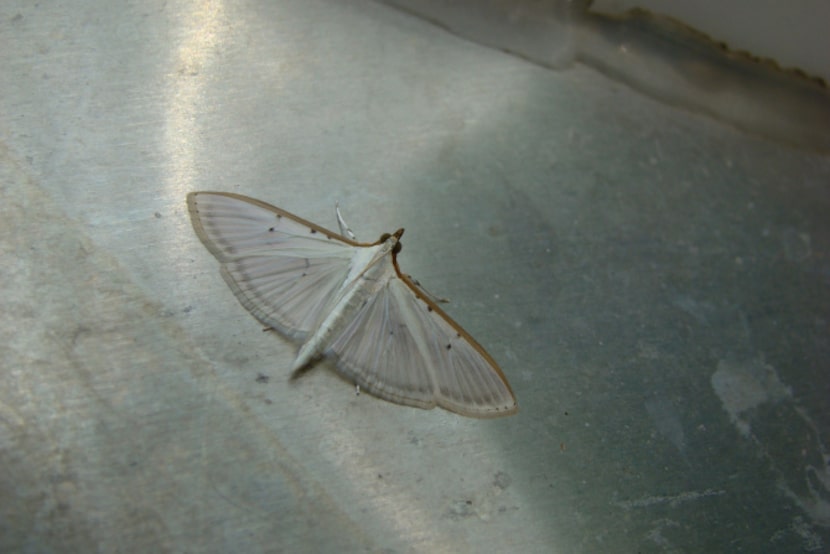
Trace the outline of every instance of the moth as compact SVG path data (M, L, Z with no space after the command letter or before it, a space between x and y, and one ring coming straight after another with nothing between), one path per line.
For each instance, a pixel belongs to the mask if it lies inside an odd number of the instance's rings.
M203 244L220 262L222 276L241 304L264 325L301 344L291 372L296 375L322 357L333 358L340 373L360 389L389 402L426 409L437 406L464 416L483 418L511 415L519 409L509 383L493 358L436 304L436 300L397 266L404 229L382 235L375 243L358 242L337 209L336 214L341 233L335 233L272 205L242 195L220 192L192 192L186 197L193 228Z

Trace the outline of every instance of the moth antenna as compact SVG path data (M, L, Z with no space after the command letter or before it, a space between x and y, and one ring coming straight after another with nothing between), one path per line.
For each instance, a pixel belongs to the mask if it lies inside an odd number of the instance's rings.
M357 238L345 221L339 209L339 202L335 202L337 220L341 235L346 236L353 240L357 240Z

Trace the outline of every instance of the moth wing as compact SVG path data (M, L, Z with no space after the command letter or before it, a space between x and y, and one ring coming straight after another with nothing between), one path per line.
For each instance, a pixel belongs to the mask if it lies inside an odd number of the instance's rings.
M326 353L334 356L342 373L373 395L396 403L428 409L437 406L470 417L496 417L515 413L517 409L515 397L498 365L480 345L432 302L425 299L413 283L399 274L388 279L378 292L366 299L349 325L328 347Z
M274 206L242 195L214 192L192 192L187 198L189 212L195 232L202 242L221 264L221 274L241 304L264 324L298 340L304 338L331 302L346 278L355 248L364 246Z

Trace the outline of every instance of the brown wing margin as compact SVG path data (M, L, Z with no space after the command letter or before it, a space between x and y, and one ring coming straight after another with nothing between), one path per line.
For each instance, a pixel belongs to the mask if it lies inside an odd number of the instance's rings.
M359 242L325 228L278 207L257 199L243 195L229 192L209 191L196 191L188 193L187 198L188 207L190 212L194 212L198 214L197 197L202 194L207 194L226 197L249 203L293 220L318 232L329 238L333 238L355 247L365 247L379 245L383 241L376 241L371 243ZM201 236L199 232L202 229L197 229L197 235ZM193 221L197 221L197 219L190 218Z

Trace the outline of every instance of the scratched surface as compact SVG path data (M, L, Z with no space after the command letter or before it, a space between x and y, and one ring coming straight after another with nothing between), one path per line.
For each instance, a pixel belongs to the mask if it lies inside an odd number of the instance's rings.
M217 2L4 3L0 9L0 188L0 551L39 552L822 552L830 548L829 323L830 312L830 159L665 106L579 64L558 72L458 37L434 25L376 2L281 1L232 4ZM451 298L447 310L499 359L519 399L519 415L484 422L400 407L359 395L324 363L296 382L286 380L296 347L266 332L237 303L189 225L184 195L196 189L233 191L263 199L331 228L336 200L361 239L405 226L401 265L435 294Z

